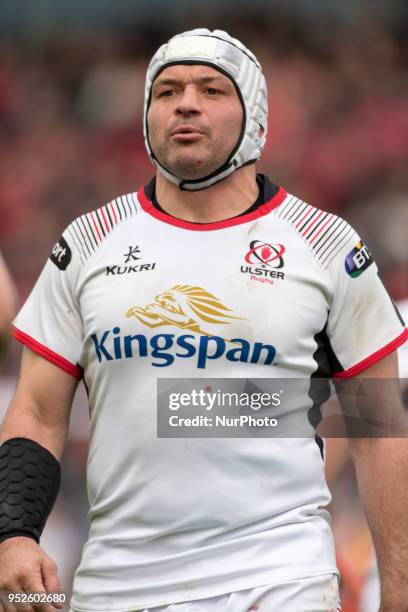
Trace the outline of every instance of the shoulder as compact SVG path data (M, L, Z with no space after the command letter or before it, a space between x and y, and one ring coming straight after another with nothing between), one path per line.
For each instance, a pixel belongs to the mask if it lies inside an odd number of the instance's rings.
M129 222L133 219L143 210L139 202L137 193L134 192L118 197L99 208L84 214L72 221L65 231L63 237L78 251L82 263L85 263L114 232L118 228Z
M309 248L322 266L327 269L331 263L350 241L359 237L347 221L333 213L322 210L292 195L288 194L287 198L276 211L277 216L291 226L293 230L298 236Z

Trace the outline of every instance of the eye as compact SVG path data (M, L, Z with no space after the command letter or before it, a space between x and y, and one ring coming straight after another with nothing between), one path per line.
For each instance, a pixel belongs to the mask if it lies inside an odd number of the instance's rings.
M221 92L221 91L217 89L212 87L208 87L207 89L207 93L211 96L215 96L222 93Z
M165 90L161 91L158 95L159 98L164 97L170 97L174 94L174 90L170 89Z

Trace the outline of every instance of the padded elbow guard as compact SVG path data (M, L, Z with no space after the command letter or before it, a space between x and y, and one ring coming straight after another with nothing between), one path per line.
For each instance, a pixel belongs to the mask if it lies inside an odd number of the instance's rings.
M0 542L8 538L18 536L27 536L33 538L38 543L46 521L56 500L60 485L60 465L56 458L45 448L32 440L24 438L14 438L6 441L0 447Z

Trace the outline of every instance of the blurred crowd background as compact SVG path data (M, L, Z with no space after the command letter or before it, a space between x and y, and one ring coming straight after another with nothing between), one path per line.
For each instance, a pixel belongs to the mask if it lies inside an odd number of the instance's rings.
M352 223L372 249L386 285L394 299L408 298L408 5L405 0L342 0L234 1L222 0L206 3L179 0L101 1L22 1L2 3L0 29L0 248L17 284L21 303L27 296L52 247L68 223L79 214L98 207L114 197L137 189L154 173L145 153L142 130L142 115L145 71L151 54L174 33L199 26L228 30L253 50L262 63L269 86L269 139L259 168L286 189L322 209L334 211ZM64 458L63 489L43 543L60 564L64 585L67 590L87 532L85 474L89 417L84 396L81 390L74 409L72 432ZM352 471L346 470L339 482L333 508L339 550L358 585L368 564L369 539L357 498ZM14 343L0 371L0 407L3 411L15 385L21 348Z

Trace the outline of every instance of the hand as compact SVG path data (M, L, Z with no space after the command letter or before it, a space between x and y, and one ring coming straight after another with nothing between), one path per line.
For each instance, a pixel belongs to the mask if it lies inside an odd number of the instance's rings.
M6 539L0 543L0 590L15 592L59 592L61 588L57 573L57 568L55 563L32 538L19 536ZM63 603L20 604L14 605L5 603L4 597L0 603L0 612L35 612L53 612L54 608L63 608Z

